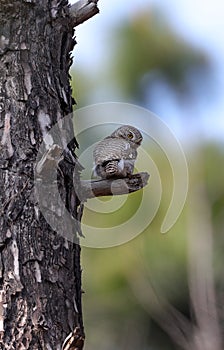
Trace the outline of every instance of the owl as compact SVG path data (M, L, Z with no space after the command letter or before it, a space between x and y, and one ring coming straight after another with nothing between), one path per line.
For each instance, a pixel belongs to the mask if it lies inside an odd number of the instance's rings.
M127 177L133 173L134 167L134 163L136 159L137 155L137 149L140 145L142 141L143 137L139 130L132 126L127 125L123 125L117 129L109 136L105 138L97 144L93 152L94 164L94 174L104 179L113 178L122 178Z

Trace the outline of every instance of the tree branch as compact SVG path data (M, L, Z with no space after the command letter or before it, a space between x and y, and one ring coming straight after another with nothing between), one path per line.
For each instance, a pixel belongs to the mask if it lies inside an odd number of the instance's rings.
M78 194L80 201L85 201L88 199L100 196L119 195L130 193L137 191L141 189L147 185L148 181L150 175L145 172L140 172L142 173L135 174L127 178L112 179L100 180L81 180L81 188L77 189Z
M70 14L73 19L73 26L75 27L84 22L98 13L99 13L99 10L97 6L98 0L80 0L74 4L70 7Z
M125 178L118 178L94 180L82 180L77 187L74 182L76 192L78 196L80 201L84 202L88 199L101 196L120 195L134 192L139 190L146 186L150 175L146 172L141 172L130 176ZM56 180L56 171L54 175L55 168L58 168L58 163L62 160L63 156L63 151L61 147L57 144L53 144L43 155L41 159L37 163L36 168L36 172L37 178L41 178L45 181L48 186L52 186L51 185L52 180ZM42 186L44 185L42 182Z

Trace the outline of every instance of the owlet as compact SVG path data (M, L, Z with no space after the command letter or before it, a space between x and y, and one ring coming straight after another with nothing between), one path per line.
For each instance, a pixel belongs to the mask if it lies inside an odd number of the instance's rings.
M137 155L137 149L140 145L142 141L143 137L139 130L132 126L127 125L123 125L117 129L109 136L105 138L97 144L93 152L94 162L94 174L104 179L111 178L121 178L126 177L132 174L134 169L134 163L136 159Z

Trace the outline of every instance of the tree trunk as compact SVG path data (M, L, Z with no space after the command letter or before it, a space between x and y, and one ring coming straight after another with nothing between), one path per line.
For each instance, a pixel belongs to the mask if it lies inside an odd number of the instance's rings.
M67 0L0 0L0 190L0 202L1 206L0 229L0 349L61 349L65 337L76 328L76 333L80 340L74 348L82 349L83 324L82 320L81 295L80 247L66 238L66 226L64 236L52 229L41 212L34 192L34 172L38 150L43 140L45 151L59 142L55 139L47 141L47 132L54 124L59 123L59 133L56 138L62 138L65 131L59 122L66 115L72 112L72 99L68 73L71 62L70 53L74 45L73 30ZM79 184L79 174L75 167L77 162L74 152L77 145L75 138L70 137L68 146L64 146L58 176L61 197L65 203L65 208L75 218L80 218L80 204L73 188L73 178ZM69 135L73 134L72 117L69 121ZM77 239L78 226L73 228ZM64 212L57 213L59 218L63 218ZM54 211L54 207L50 205L47 210Z

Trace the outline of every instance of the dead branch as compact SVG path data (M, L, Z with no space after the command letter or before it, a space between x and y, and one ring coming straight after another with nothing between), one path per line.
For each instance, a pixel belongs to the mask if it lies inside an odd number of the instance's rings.
M87 199L102 196L116 195L120 195L134 192L139 190L146 186L150 175L146 172L142 172L137 174L132 175L126 178L99 180L82 180L80 188L76 190L81 201L86 201Z
M97 6L98 0L80 0L74 4L70 7L70 14L73 19L73 26L75 27L86 21L98 13L99 13L99 10Z

